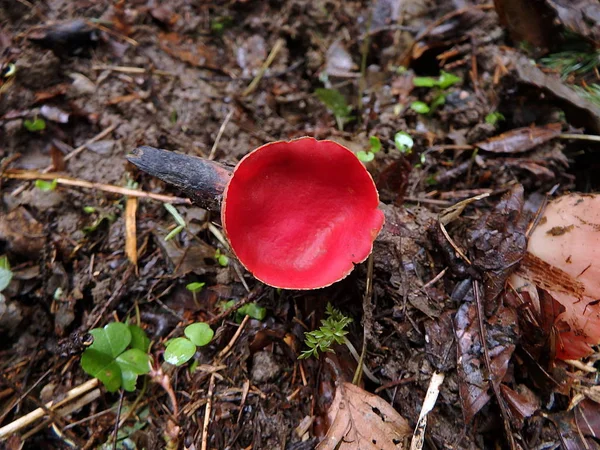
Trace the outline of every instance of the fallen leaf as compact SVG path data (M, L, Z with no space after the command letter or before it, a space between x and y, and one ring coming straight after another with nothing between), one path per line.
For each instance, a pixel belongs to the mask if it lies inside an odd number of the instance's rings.
M554 123L543 126L536 126L532 127L518 128L475 144L478 147L483 150L495 153L520 153L530 150L543 143L555 138L561 134L561 123Z
M540 401L533 392L523 385L518 387L520 392L518 392L503 384L500 387L504 399L510 408L513 425L520 429L524 423L524 419L533 415L540 407Z
M504 195L492 211L483 215L469 233L469 256L475 269L482 274L485 289L484 294L484 309L487 317L491 316L495 312L498 305L500 295L504 290L507 279L516 268L526 252L527 242L525 233L528 225L528 218L522 214L524 201L524 193L522 185L514 185L511 190Z
M580 35L595 41L597 46L600 41L600 28L598 25L600 18L600 5L597 0L547 0L548 5L554 9L562 25Z
M552 15L548 13L548 6L545 2L526 0L494 0L494 5L501 24L508 29L512 39L515 43L526 42L532 46L546 51L555 39L555 28Z
M135 266L137 266L137 245L136 222L136 215L138 204L138 197L128 197L126 203L126 213L125 217L126 233L126 254L130 262Z
M338 385L334 399L328 411L328 415L331 425L324 439L315 449L320 450L400 450L404 448L403 443L405 438L413 433L407 421L390 405L380 397L372 394L348 382L343 382Z
M504 377L508 369L508 364L514 350L518 330L516 314L512 308L500 307L496 315L484 323L484 331L486 335L486 343L490 360L490 374L487 373L485 357L477 315L477 307L474 301L462 304L455 317L455 330L457 342L458 360L459 390L465 423L469 423L475 415L491 398L489 391L490 386L489 381L499 384Z

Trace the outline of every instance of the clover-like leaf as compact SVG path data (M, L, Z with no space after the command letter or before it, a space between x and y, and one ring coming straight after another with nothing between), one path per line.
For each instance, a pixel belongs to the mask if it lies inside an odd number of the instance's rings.
M139 375L147 374L150 370L150 356L141 350L136 348L133 348L126 351L117 357L116 360L121 372L121 376L122 386L125 390L130 392L135 391L138 374Z
M85 372L101 381L109 392L114 392L118 390L122 383L121 376L121 371L119 366L113 357L106 353L90 347L86 349L81 358L81 367Z
M94 343L88 348L91 349L96 350L109 356L113 359L120 355L127 347L132 340L132 336L128 326L126 324L118 322L113 322L100 329L96 329L90 330L90 334L94 337Z
M204 346L208 344L212 339L214 335L214 332L207 323L195 323L186 327L184 331L185 336L194 344L197 346Z
M143 352L147 352L150 344L150 340L143 329L136 325L129 325L129 330L131 334L132 339L130 344L131 348L140 350Z
M163 355L166 362L178 366L182 365L191 359L194 355L196 351L196 345L186 338L180 337L181 338L176 338L170 341L167 346Z

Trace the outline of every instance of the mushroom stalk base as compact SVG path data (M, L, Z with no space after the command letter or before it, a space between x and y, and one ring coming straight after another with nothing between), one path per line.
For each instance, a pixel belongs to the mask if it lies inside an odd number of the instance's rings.
M191 198L193 202L205 209L216 212L220 211L223 192L228 181L232 174L232 169L216 162L194 156L177 153L148 146L142 146L137 148L130 154L126 156L127 160L143 171L169 184L176 186Z

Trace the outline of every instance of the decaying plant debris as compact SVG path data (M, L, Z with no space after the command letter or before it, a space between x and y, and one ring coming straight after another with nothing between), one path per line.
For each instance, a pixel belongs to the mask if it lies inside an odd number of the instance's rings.
M597 259L593 251L576 263L572 248L590 250L598 241L598 158L600 123L597 5L592 1L527 1L389 0L358 1L106 2L0 2L0 448L292 449L333 448L488 449L599 448ZM254 279L234 257L218 217L223 184L207 191L190 156L208 161L205 179L224 177L247 153L269 142L293 140L304 136L333 140L359 155L376 184L386 222L373 245L372 256L341 281L323 289L299 291L272 288ZM112 393L81 369L80 356L94 344L89 332L115 322L139 325L136 348L148 349L136 385L126 371L141 361L119 360L129 392ZM299 360L307 331L316 330L333 308L348 319L331 353ZM209 344L191 348L189 363L178 366L164 362L165 345L198 321L211 331ZM163 148L177 164L156 178L126 161L135 150L160 157ZM533 250L546 239L570 249L566 254ZM123 354L106 345L111 362ZM574 202L575 209L565 216L563 206Z

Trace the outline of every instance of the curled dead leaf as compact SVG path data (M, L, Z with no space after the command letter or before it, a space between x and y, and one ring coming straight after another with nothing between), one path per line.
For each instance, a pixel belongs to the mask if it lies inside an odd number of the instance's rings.
M372 394L348 382L343 382L338 385L334 399L328 411L328 417L331 425L323 441L317 446L317 450L349 450L353 449L370 450L404 450L404 439L412 434L412 430L407 421L390 405L380 397Z

